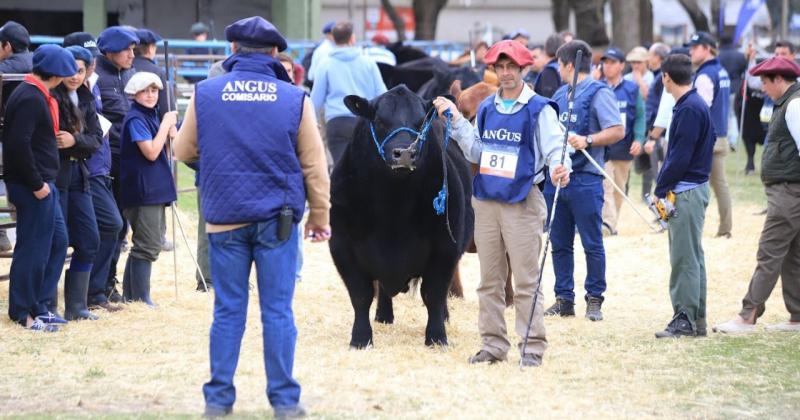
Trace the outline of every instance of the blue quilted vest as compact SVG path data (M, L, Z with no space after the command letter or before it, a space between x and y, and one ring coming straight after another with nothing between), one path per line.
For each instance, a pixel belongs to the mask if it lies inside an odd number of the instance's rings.
M481 156L480 169L473 181L473 189L475 197L482 200L491 200L509 203L516 203L524 200L529 193L536 175L535 139L538 116L543 107L549 105L556 109L556 105L540 95L534 95L523 108L512 114L500 114L494 104L495 96L491 95L481 103L478 113L478 128L483 148Z
M281 64L275 59L264 54L237 54L227 59L223 66L231 70L226 74L200 82L196 88L195 100L198 123L198 142L200 161L199 182L201 194L202 210L207 221L213 224L231 224L263 222L277 217L282 207L286 205L293 209L295 224L302 219L305 201L304 180L296 150L298 129L301 121L305 93L298 88L277 78L272 66Z
M160 123L156 108L147 108L133 101L123 123L120 146L120 199L122 208L127 208L161 204L167 204L176 200L176 190L166 151L164 148L155 161L151 161L144 157L139 148L137 143L131 139L129 127L131 121L138 120L143 121L154 139L159 129Z
M636 104L639 92L639 87L634 82L623 79L620 84L613 88L618 105L622 120L625 125L625 137L621 140L608 147L608 160L632 160L633 156L629 153L631 145L634 140L634 128L636 113Z
M576 93L571 121L567 124L568 102L568 93L569 85L565 84L554 94L553 101L557 104L560 111L559 119L564 126L570 131L583 136L591 134L590 130L591 106L594 96L599 90L604 88L609 89L605 84L588 78L578 84L579 89ZM602 175L585 157L582 152L571 154L573 173L581 172ZM588 149L589 154L602 166L606 159L606 147L592 147ZM546 183L546 188L550 187L550 183Z
M702 74L707 75L713 83L714 87L714 93L713 100L710 111L712 121L717 137L726 137L728 126L728 115L730 104L730 82L728 73L720 64L718 59L714 58L702 64L697 71L695 75L694 81Z

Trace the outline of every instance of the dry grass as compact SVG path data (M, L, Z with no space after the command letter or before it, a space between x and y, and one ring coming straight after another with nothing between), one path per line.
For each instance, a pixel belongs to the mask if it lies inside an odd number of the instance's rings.
M653 332L664 327L671 314L667 286L669 270L666 235L648 234L629 209L624 209L620 235L607 240L609 290L604 310L607 320L594 324L582 318L546 320L550 345L541 368L520 372L516 365L518 354L510 354L510 364L470 367L465 360L478 349L476 284L479 276L476 256L466 255L461 268L467 297L452 302L448 349L424 348L423 334L426 317L420 298L403 295L395 300L396 325L375 325L375 347L366 351L348 351L352 312L346 291L333 266L326 245L307 244L303 281L298 286L294 305L299 332L295 372L303 387L303 402L314 416L329 418L421 418L646 417L763 417L800 418L800 335L764 332L744 338L715 335L697 340L655 341ZM194 291L193 269L184 245L178 250L180 295L176 301L172 281L172 255L163 253L154 270L153 295L160 308L153 310L133 304L114 316L103 313L101 321L72 323L57 334L31 334L6 319L8 282L0 284L0 414L26 417L75 416L185 417L198 415L203 409L201 386L208 377L207 334L211 320L212 298ZM725 321L735 314L754 267L756 243L764 217L751 215L762 207L754 203L736 207L734 239L713 239L716 223L715 202L711 202L704 237L709 279L709 322ZM236 412L247 417L270 415L266 398L257 301L253 295L236 381L238 392ZM764 322L779 322L787 317L778 288L770 301ZM549 262L544 284L547 304L551 304L553 280ZM583 258L578 256L576 278L584 277Z

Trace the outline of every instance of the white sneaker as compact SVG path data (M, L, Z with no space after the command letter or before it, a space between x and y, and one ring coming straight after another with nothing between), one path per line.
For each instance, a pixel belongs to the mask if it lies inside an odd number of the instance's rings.
M713 327L713 331L715 332L733 334L741 334L752 333L756 332L756 324L745 324L738 322L734 319L721 324L718 324Z
M800 322L792 322L786 321L788 322L783 322L769 325L765 327L767 331L775 331L796 332L800 332Z

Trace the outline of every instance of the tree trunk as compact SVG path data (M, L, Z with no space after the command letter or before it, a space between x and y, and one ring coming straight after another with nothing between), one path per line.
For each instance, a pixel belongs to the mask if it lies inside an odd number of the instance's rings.
M718 40L720 39L723 33L724 27L724 19L723 22L723 26L720 26L720 15L721 9L720 0L711 0L710 15L710 27L714 29L714 33Z
M395 9L390 0L381 0L381 4L384 9L391 20L395 28L397 35L397 39L399 43L405 40L405 23L401 16L397 14Z
M641 45L651 45L654 40L653 6L651 0L640 0L640 37Z
M609 41L604 18L604 8L605 0L570 0L570 4L575 12L576 30L576 38L586 41L590 46L607 46Z
M569 21L571 9L568 0L551 0L552 17L555 29L555 32L561 32L569 29Z
M447 3L447 0L413 0L412 5L416 22L415 39L420 40L431 40L435 39L439 13Z
M612 27L614 44L624 52L630 51L633 47L638 46L641 40L640 27L640 2L627 0L611 0Z
M679 0L679 2L685 10L689 16L695 28L695 31L709 31L709 24L708 19L698 4L697 0Z

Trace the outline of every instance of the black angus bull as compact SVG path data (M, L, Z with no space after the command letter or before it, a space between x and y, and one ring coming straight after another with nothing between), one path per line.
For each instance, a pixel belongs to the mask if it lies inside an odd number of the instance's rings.
M447 196L445 214L437 215L433 202L442 189L445 176L443 168L443 122L437 119L430 101L424 101L404 86L398 86L371 101L355 96L345 97L345 104L359 119L354 136L332 174L331 242L330 249L335 264L347 288L355 314L350 345L355 348L364 348L372 343L372 330L369 318L369 312L378 284L378 304L375 318L377 322L393 323L392 296L409 290L412 279L421 279L421 295L429 316L424 336L426 345L446 345L447 294L454 270L473 232L474 216L471 204L471 174L467 163L456 143L451 141L445 153ZM432 122L429 131L422 128L428 119ZM424 139L417 141L417 129Z

